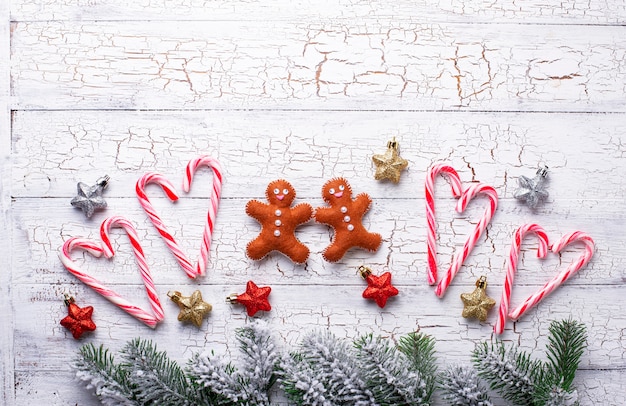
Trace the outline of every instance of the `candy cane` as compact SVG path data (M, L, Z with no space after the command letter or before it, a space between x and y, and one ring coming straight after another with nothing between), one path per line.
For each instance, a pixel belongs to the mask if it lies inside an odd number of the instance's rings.
M453 196L458 199L462 192L462 183L456 170L450 166L443 164L435 164L428 169L425 184L426 212L427 226L427 239L428 269L427 274L429 286L437 283L437 263L436 232L435 204L434 199L434 187L435 179L439 173L445 174L449 180Z
M537 255L538 258L545 258L548 248L548 238L546 233L543 228L536 224L526 224L521 226L516 231L511 246L510 253L508 258L506 274L501 298L498 317L494 329L495 334L502 334L506 323L510 301L513 282L518 263L522 240L527 233L535 233L539 239L539 245Z
M220 163L215 159L209 156L202 156L191 160L188 164L186 170L186 175L183 181L183 189L187 194L190 190L194 175L199 166L209 166L214 172L212 188L211 201L207 217L207 222L205 226L200 253L196 267L196 273L199 275L204 275L206 270L209 250L221 193L222 183L222 169Z
M81 281L111 302L150 327L154 328L161 319L151 314L136 306L115 292L104 285L96 279L84 273L71 258L71 252L76 248L80 248L97 258L102 256L103 250L100 244L84 238L72 237L65 242L59 255L61 261L67 270Z
M148 184L153 183L159 185L163 190L171 201L177 201L179 198L172 183L162 175L154 172L148 172L138 179L136 185L136 193L140 204L174 255L180 265L186 273L188 277L193 278L197 276L194 266L189 259L173 236L168 230L166 226L160 218L147 196L145 192L145 188Z
M485 194L489 199L489 205L473 231L466 241L461 252L457 253L454 257L446 274L440 281L435 292L438 297L442 297L449 285L460 269L463 263L473 249L483 232L491 220L497 208L498 198L496 190L492 187L482 183L475 183L468 187L463 193L457 203L456 210L460 213L464 211L471 200L478 194Z
M528 310L540 302L545 296L549 294L582 268L587 264L594 254L595 248L595 244L592 238L584 232L576 231L562 237L559 241L552 245L551 250L555 253L559 253L567 246L576 242L582 242L584 245L584 253L576 260L572 263L563 271L547 283L538 291L534 294L530 296L520 305L508 315L511 319L516 320L524 314Z
M164 315L162 307L142 248L139 242L139 238L134 227L130 221L120 216L115 216L105 219L101 225L100 233L103 243L103 252L106 258L112 258L114 254L109 235L110 231L113 227L120 227L124 229L128 236L135 255L136 262L140 270L148 296L149 301L156 319L160 321L164 318Z

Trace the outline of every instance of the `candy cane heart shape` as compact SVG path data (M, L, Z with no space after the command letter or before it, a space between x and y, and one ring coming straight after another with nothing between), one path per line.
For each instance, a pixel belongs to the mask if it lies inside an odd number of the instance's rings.
M148 312L133 304L95 278L85 273L71 258L71 253L76 249L81 249L87 252L91 255L97 258L101 257L104 251L100 243L84 238L72 237L65 242L59 255L60 260L67 270L78 279L111 302L150 327L154 328L157 324L163 318L161 309L160 317Z
M565 248L570 245L578 242L583 244L584 250L578 258L574 261L564 270L547 283L538 291L530 296L514 310L508 316L513 320L517 320L531 308L540 302L543 298L549 294L582 268L586 265L593 256L595 251L595 244L592 238L584 232L577 231L564 235L559 241L552 245L551 250L555 253L559 253Z
M475 196L483 194L487 196L489 200L489 204L472 232L467 239L461 251L454 256L448 270L437 286L435 292L438 297L442 297L453 279L459 271L465 260L471 252L484 231L490 222L497 208L498 200L498 196L496 190L491 186L481 183L474 183L465 190L457 203L456 209L460 214L464 211L469 203Z
M434 185L436 177L440 174L444 174L449 180L453 196L458 199L462 192L462 184L459 176L456 170L452 166L441 163L435 164L428 169L425 184L426 215L427 223L427 240L428 268L427 275L429 284L432 285L437 282L437 253L436 242L437 238L436 231L437 226L435 214Z
M154 207L145 193L145 187L149 184L156 184L160 186L171 201L177 201L179 198L172 183L161 174L153 172L148 172L139 178L136 184L136 193L140 204L180 265L186 273L188 277L193 278L197 276L195 268L174 237L168 229L157 213Z
M210 204L207 216L207 221L205 225L200 253L196 267L196 273L199 275L204 275L206 270L212 235L221 196L222 182L223 184L222 169L220 163L215 159L209 156L202 156L191 160L188 164L186 170L186 174L183 181L183 189L187 194L190 190L194 175L197 170L200 166L207 166L213 170L212 194L211 193Z
M189 193L194 174L200 166L208 166L214 171L213 184L210 204L204 229L198 262L194 265L159 216L145 193L145 187L150 183L158 184L163 190L171 201L175 201L179 199L174 187L170 181L162 175L154 172L149 172L140 177L136 184L136 194L142 207L188 277L193 278L205 274L212 235L221 194L222 180L222 171L221 166L217 160L208 156L201 156L188 162L183 183L183 191Z
M547 253L549 244L547 235L543 228L536 224L526 224L521 226L515 231L507 263L506 274L501 298L498 316L494 329L495 334L502 334L507 320L513 282L515 274L517 270L522 241L527 234L534 233L539 240L539 245L537 255L538 258L544 258Z

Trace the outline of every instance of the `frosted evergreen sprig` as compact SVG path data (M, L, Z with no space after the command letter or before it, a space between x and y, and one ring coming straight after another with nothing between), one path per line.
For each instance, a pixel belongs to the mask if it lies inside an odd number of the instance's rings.
M502 342L498 342L494 344L484 343L477 346L473 354L473 361L479 375L487 381L492 389L496 391L505 399L516 405L545 406L562 406L578 404L578 395L572 385L582 355L586 347L586 330L584 324L571 320L550 322L546 362L532 360L528 354L512 346L507 350Z
M578 406L578 394L573 386L575 374L586 346L586 332L583 324L570 320L550 323L546 362L532 360L528 354L514 346L507 348L502 342L478 344L473 353L473 369L465 367L450 367L438 376L435 362L434 339L416 332L402 337L396 346L386 338L365 335L353 343L339 339L328 332L314 332L306 335L296 352L281 357L272 339L270 330L265 323L259 322L236 331L236 338L243 356L240 363L230 363L210 352L194 355L184 371L148 340L134 339L122 349L122 362L118 364L103 346L96 347L91 344L82 347L75 364L77 378L86 386L93 389L103 405L145 405L270 406L269 393L277 377L288 398L297 405L330 406L357 406L428 405L436 383L443 393L442 399L457 406L492 406L489 395L481 379L512 404L534 406Z
M242 372L242 385L246 388L252 400L261 401L269 401L267 394L277 379L275 372L280 358L280 354L271 336L271 332L267 324L259 321L250 327L241 328L237 330L237 339L242 352L250 362L243 363Z
M200 404L200 400L195 395L195 389L178 364L168 358L166 352L159 352L154 344L148 340L134 339L125 346L122 351L122 357L126 361L120 365L128 372L128 380L132 383L134 395L140 404L158 404L164 406L188 406Z
M439 386L443 393L442 398L452 406L493 406L489 396L487 387L480 379L475 369L464 366L453 366L448 368L441 374Z
M275 372L280 356L270 335L269 329L264 322L258 322L237 330L236 334L240 349L246 357L240 369L230 363L226 363L222 357L217 357L212 353L196 354L190 361L187 370L192 381L201 388L205 397L213 400L213 404L224 405L270 405L269 391L276 379Z
M387 341L380 337L375 338L370 334L360 338L355 343L362 378L373 393L377 404L384 405L423 405L428 404L429 398L427 382L414 367L411 360L402 352L396 348L389 345Z
M533 405L534 393L538 378L544 374L542 362L531 360L528 354L513 347L507 350L502 342L498 342L494 344L484 343L477 345L472 358L479 375L487 381L492 389L496 391L505 399L516 405L524 406Z
M78 380L84 383L87 389L94 389L95 394L103 405L110 406L129 406L140 405L134 398L132 386L128 379L128 373L122 368L114 363L114 357L101 344L98 348L92 344L88 344L80 348L79 355L72 366L76 369L76 376Z
M373 395L359 375L359 368L353 347L346 342L339 339L330 332L313 332L306 335L302 341L298 352L293 353L283 358L281 365L281 385L290 399L300 405L353 405L360 406L375 405Z

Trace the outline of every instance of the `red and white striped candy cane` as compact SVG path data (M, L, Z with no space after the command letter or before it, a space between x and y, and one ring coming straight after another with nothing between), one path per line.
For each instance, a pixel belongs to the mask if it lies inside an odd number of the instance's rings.
M86 251L91 255L98 258L102 256L103 250L100 244L88 239L74 237L69 239L65 242L59 255L61 261L67 270L81 281L111 302L150 327L154 328L161 319L133 304L106 286L98 280L83 272L77 264L71 259L71 253L74 249L79 248Z
M435 179L440 173L446 175L450 182L453 196L457 198L462 194L462 186L460 178L456 170L452 167L448 165L440 163L432 166L428 169L425 184L426 213L427 225L427 243L428 265L427 275L429 285L434 285L437 281L437 258L436 235L436 226L434 192L434 187Z
M197 276L195 268L174 237L168 230L166 226L160 218L150 201L145 192L145 188L148 184L153 183L159 185L163 190L171 201L175 201L179 199L174 187L170 181L161 174L153 172L148 172L139 178L136 184L136 193L140 204L161 236L165 241L170 250L174 255L180 265L186 273L188 277L193 278Z
M205 275L209 250L217 212L221 195L221 191L223 179L222 174L222 169L220 163L215 159L209 156L201 156L191 160L187 165L185 177L183 181L183 189L187 194L190 190L192 181L195 173L200 166L207 166L213 170L212 192L210 202L211 202L207 216L207 222L205 226L200 253L196 267L196 273L199 275Z
M559 241L552 245L551 250L555 253L561 252L564 248L573 243L580 242L584 244L584 251L579 258L572 263L563 271L554 278L545 284L539 291L528 297L525 301L508 315L512 320L516 320L524 314L528 310L540 302L545 296L549 294L582 268L587 264L594 254L595 248L595 244L592 238L584 232L576 231L563 236Z
M515 232L510 251L507 263L507 268L500 304L498 316L494 329L495 334L502 334L507 320L513 282L518 263L522 240L526 234L531 233L536 234L539 240L539 245L537 255L538 258L544 258L547 253L549 244L547 235L543 228L536 224L526 224L519 227Z
M109 233L113 227L119 227L123 228L128 236L135 255L136 262L139 268L146 290L151 307L155 316L156 320L160 321L164 318L164 314L144 253L139 241L139 238L134 227L130 221L123 217L119 216L113 216L104 220L101 226L100 233L103 243L103 252L106 258L110 258L114 256L114 251L110 239Z
M489 205L473 231L466 241L461 252L457 253L453 258L449 268L446 273L437 286L435 292L438 297L442 297L453 279L456 275L474 247L485 229L490 222L497 208L498 198L496 190L492 187L482 183L475 183L468 187L463 193L457 203L456 210L460 213L464 211L469 203L476 195L483 194L487 196L489 200Z

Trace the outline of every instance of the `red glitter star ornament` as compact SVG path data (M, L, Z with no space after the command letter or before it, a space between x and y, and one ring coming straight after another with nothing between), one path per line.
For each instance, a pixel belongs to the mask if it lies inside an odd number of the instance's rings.
M363 266L359 267L359 272L366 281L368 286L362 294L363 298L372 299L377 303L379 307L384 308L389 298L398 294L398 290L391 284L391 273L386 272L380 276L373 275L370 269Z
M71 332L75 339L79 339L84 332L96 330L96 325L92 320L93 306L88 306L81 308L75 304L73 298L66 298L65 302L68 307L68 315L61 320L60 324Z
M271 306L268 300L268 297L271 291L271 287L258 287L252 280L247 282L246 292L238 295L234 294L228 297L227 300L232 303L236 302L246 306L247 314L251 317L261 310L266 311L271 311Z

